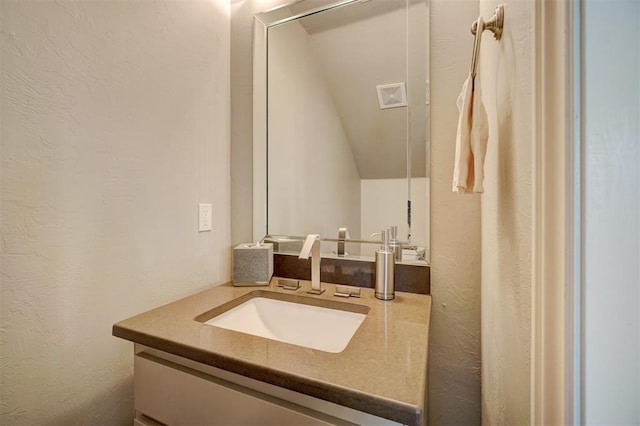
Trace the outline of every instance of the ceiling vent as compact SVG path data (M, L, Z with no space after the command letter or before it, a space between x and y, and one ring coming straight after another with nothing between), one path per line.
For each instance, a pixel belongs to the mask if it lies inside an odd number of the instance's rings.
M380 109L403 107L407 106L405 83L401 82L402 83L396 83L376 86L377 89L379 105Z

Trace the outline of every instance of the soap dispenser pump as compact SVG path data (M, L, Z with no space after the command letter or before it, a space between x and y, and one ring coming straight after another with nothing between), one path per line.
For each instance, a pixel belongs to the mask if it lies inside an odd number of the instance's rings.
M395 255L393 250L390 246L390 229L385 229L381 231L382 245L375 255L376 267L376 273L375 277L376 281L375 288L375 297L382 300L391 300L395 298L394 290L395 286Z

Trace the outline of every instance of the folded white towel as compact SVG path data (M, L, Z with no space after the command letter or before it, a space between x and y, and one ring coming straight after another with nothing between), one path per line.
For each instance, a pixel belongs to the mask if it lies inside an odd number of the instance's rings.
M455 159L452 190L457 193L482 193L484 176L483 169L488 137L488 126L486 112L481 99L480 78L476 75L475 79L469 75L458 98L457 103L460 114L458 123L456 143Z

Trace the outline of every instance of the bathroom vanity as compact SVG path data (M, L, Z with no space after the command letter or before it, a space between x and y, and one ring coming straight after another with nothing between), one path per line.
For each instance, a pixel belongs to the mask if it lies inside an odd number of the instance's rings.
M326 292L320 295L306 294L311 282L300 280L301 288L294 291L278 287L275 276L268 287L234 287L229 283L215 287L117 323L113 327L113 335L135 343L134 360L136 425L177 424L343 425L347 424L418 425L426 423L427 361L431 296L397 291L395 300L386 302L375 299L373 289L361 288L360 297L339 298L335 296L335 284L321 283ZM354 312L366 315L343 349L314 349L302 343L294 344L207 324L245 302L260 298L343 312ZM341 331L339 323L327 321L326 329L319 333L311 330L324 324L309 325L309 334L316 340L330 339ZM290 323L304 320L304 312L296 317L277 317L277 321ZM281 308L266 315L278 316Z

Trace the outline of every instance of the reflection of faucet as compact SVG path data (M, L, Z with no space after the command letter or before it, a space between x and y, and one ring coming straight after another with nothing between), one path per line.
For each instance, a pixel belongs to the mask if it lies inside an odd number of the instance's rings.
M346 244L346 240L351 238L347 227L341 227L343 228L339 228L338 236L337 251L337 255L340 256L344 256L347 254L345 248Z
M306 238L299 256L299 259L308 259L311 255L311 289L308 293L316 294L320 294L324 291L321 287L320 276L320 238L319 234L309 234Z

